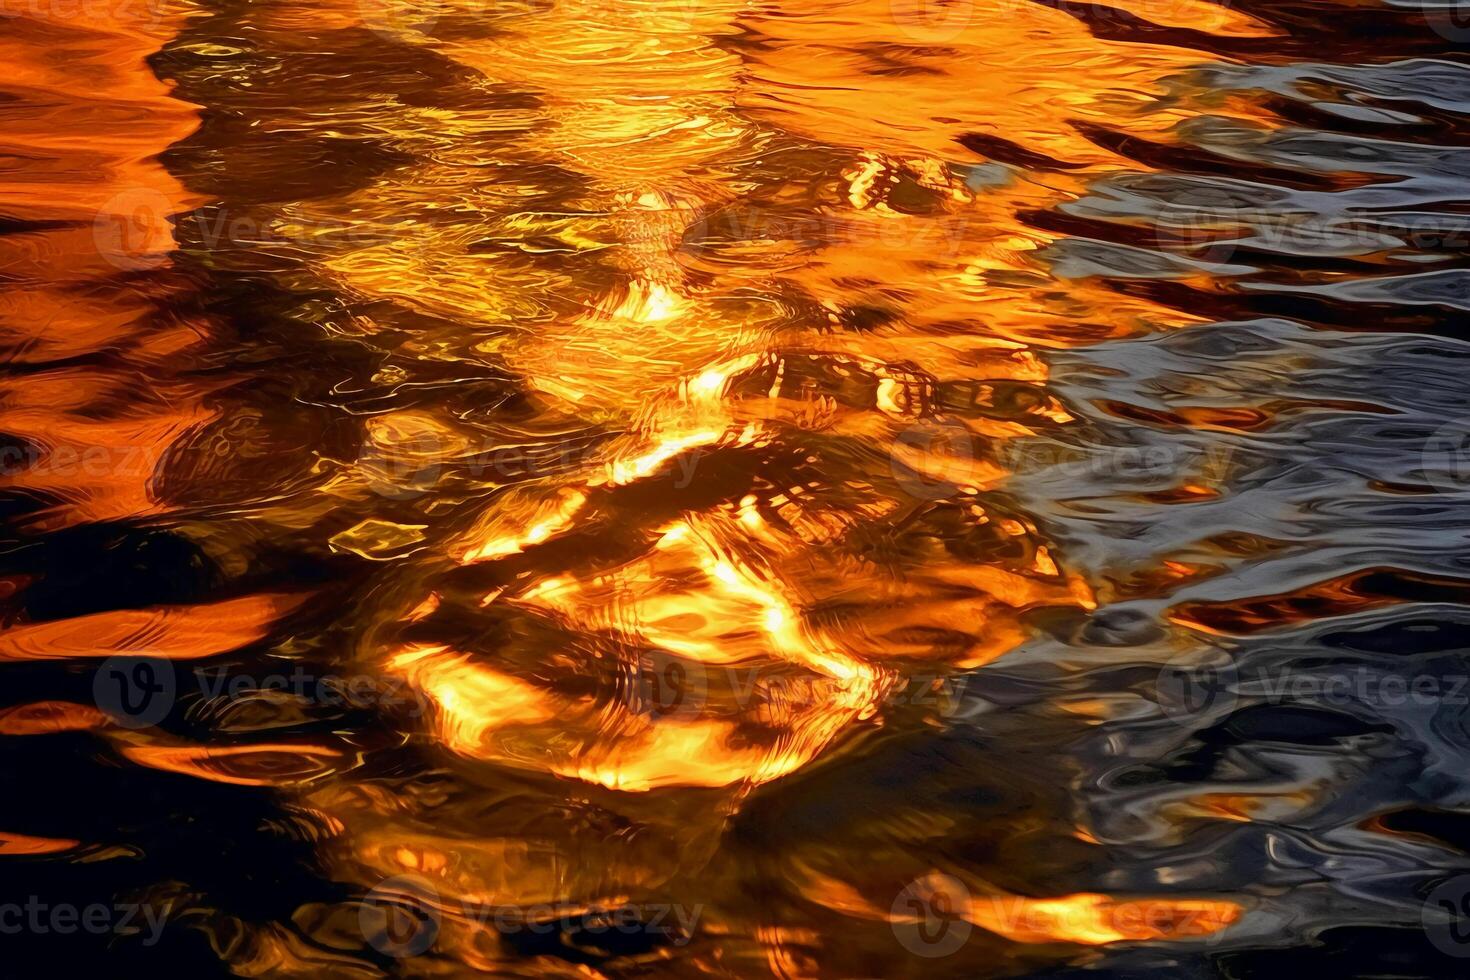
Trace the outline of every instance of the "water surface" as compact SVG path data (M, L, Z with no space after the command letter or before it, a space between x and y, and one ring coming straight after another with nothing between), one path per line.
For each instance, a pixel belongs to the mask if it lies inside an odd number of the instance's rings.
M1467 770L1466 351L1470 79L1454 9L1371 3L633 0L4 1L0 90L0 451L4 451L0 862L15 902L112 909L96 929L7 931L23 977L74 965L131 976L1052 976L1158 970L1181 976L1454 975L1467 946L1433 916L1435 888L1465 867Z

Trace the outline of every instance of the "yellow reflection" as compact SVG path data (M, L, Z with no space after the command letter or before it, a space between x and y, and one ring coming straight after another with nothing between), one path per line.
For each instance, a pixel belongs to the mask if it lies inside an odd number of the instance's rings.
M1238 919L1242 909L1234 902L1215 900L1161 899L1123 900L1100 894L1082 893L1048 899L1032 899L1015 896L973 899L963 914L975 924L1020 943L1066 942L1096 946L1114 942L1177 939L1204 936L1220 931Z

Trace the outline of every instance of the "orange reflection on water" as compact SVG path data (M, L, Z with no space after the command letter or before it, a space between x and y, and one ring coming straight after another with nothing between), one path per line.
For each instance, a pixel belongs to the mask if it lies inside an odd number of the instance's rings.
M243 786L288 786L315 778L329 771L333 763L341 758L342 753L335 748L304 742L206 746L151 744L123 744L118 749L122 756L140 765L220 783Z
M917 926L929 919L964 920L1015 943L1098 945L1121 942L1188 939L1215 934L1238 920L1244 911L1240 904L1229 900L1167 897L1125 899L1096 893L1079 893L1048 898L1033 898L986 889L984 894L974 895L956 879L936 872L916 878L905 892L916 900L911 911L902 900L886 915L849 884L804 867L800 869L807 882L807 894L827 906L852 916Z
M103 728L110 724L106 714L95 706L59 701L46 701L20 705L0 712L0 734L11 735L25 735L48 734L66 731L83 731Z
M0 632L0 660L29 660L86 656L99 658L120 655L177 659L198 659L234 650L265 637L271 625L305 601L304 595L264 594L201 605L118 610L85 615L70 619L15 626Z
M1170 899L1123 900L1100 894L1082 893L1048 899L1030 899L1013 896L973 899L962 914L976 924L1020 943L1065 942L1092 945L1129 941L1170 940L1204 936L1223 930L1241 916L1241 906L1229 901Z
M21 834L0 832L0 857L21 855L26 856L49 854L68 851L79 846L80 842L75 840L40 837Z
M896 922L867 886L801 871L801 855L860 872L969 829L895 790L885 809L852 787L847 838L802 811L802 789L892 739L948 730L942 708L902 698L1013 654L1046 627L1060 634L1099 602L1073 556L1008 498L1014 447L1079 421L1053 389L1046 352L1204 320L1088 276L1063 281L1052 270L1064 238L1033 219L1083 195L1097 179L1135 168L1096 129L1168 143L1194 111L1169 88L1200 52L1099 38L1068 13L1039 5L985 5L943 39L884 0L835 0L781 7L743 1L499 4L454 0L423 10L352 0L205 8L178 3L149 25L29 20L1 42L17 89L45 93L14 139L48 162L0 179L0 205L36 227L0 239L0 260L22 283L0 306L0 344L19 363L105 356L33 372L28 387L0 398L0 426L42 461L4 475L5 487L34 497L36 531L132 518L170 525L230 575L253 573L278 537L321 577L362 575L328 635L289 635L306 595L267 591L5 624L0 661L141 655L192 661L279 640L270 653L402 680L428 711L381 710L392 762L371 770L342 731L312 738L266 712L282 732L253 744L209 741L234 731L205 711L189 716L200 737L118 731L86 705L42 701L0 714L0 734L98 731L132 765L228 787L276 789L333 882L364 891L405 873L429 883L414 893L443 920L431 970L599 975L524 953L465 911L477 903L614 903L666 889L714 907L691 975L816 974L825 937L793 909ZM313 383L268 390L304 432L310 404L357 440L355 454L316 429L301 437L299 484L265 478L252 498L210 469L201 434L224 430L220 457L245 457L262 435L239 421L234 361L188 291L234 261L261 263L259 293L290 339L331 337L331 357L301 369ZM1052 898L974 897L962 917L1011 943L1092 945L1211 936L1239 918L1241 906L1225 899L1125 899L1084 891ZM248 941L215 944L242 974L307 975L360 962L325 901L283 923L231 923ZM194 137L200 111L156 78L143 59L177 36L172 66L234 131L199 139L183 168L208 187L235 166L249 186L221 203L186 188L157 155ZM219 244L185 238L176 216L215 202L291 234ZM1190 0L1165 17L1240 36L1266 33L1248 15ZM1275 597L1261 610L1176 609L1190 623L1251 626L1280 612ZM254 154L302 153L325 187L285 171L258 181ZM1270 416L1203 408L1174 418L1197 427L1249 428ZM756 868L729 867L731 839L772 837ZM295 350L272 334L244 376L268 375ZM228 19L231 43L194 36L190 14ZM457 99L393 92L404 78L439 80ZM1072 815L1016 809L1015 824L1056 820L1073 841ZM59 458L110 452L96 470L64 471ZM509 448L534 462L499 470L481 457ZM42 52L58 43L80 54L73 73ZM277 69L305 62L312 72L283 87ZM254 308L232 343L253 352ZM807 837L780 840L788 810Z
M170 218L202 203L156 157L198 127L197 108L178 100L143 60L177 32L191 6L182 0L122 0L116 3L32 3L4 0L0 56L7 68L4 90L24 111L11 112L6 124L7 168L0 180L0 209L24 227L0 239L0 268L14 281L0 301L0 355L9 363L38 364L106 351L104 360L39 372L0 400L0 428L22 442L21 458L8 457L0 487L25 493L43 505L34 526L44 528L159 514L166 506L156 487L168 448L215 416L202 402L207 389L171 378L204 331L196 324L156 319L161 306L181 291L166 276L175 242Z

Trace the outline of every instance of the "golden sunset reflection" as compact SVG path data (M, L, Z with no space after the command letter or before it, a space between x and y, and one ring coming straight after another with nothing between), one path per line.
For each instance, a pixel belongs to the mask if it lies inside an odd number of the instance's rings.
M1193 968L1336 923L1403 926L1419 907L1393 890L1426 862L1386 852L1442 840L1392 808L1447 806L1459 716L1311 717L1252 668L1266 656L1311 674L1331 651L1359 669L1387 650L1438 656L1416 609L1464 604L1464 572L1394 524L1459 474L1460 457L1366 451L1408 429L1458 447L1444 385L1422 384L1423 412L1374 389L1377 364L1417 358L1467 308L1439 264L1452 246L1292 223L1309 213L1431 215L1459 178L1442 78L1401 82L1430 63L1323 47L1325 10L1192 0L1125 0L1112 6L988 0L294 0L1 0L0 345L14 380L0 392L0 471L8 563L0 572L0 662L20 680L0 709L0 747L96 792L54 811L16 775L17 810L0 821L0 859L169 909L142 963L255 976L1012 976ZM1357 795L1380 765L1414 788ZM1406 31L1404 12L1350 4L1356 16Z

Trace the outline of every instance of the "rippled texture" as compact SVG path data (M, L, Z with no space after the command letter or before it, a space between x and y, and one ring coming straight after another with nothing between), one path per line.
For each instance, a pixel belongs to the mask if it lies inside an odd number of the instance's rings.
M1425 895L1466 857L1464 473L1470 77L1453 11L1405 5L1129 0L1125 3L653 0L410 3L406 0L1 1L0 329L4 523L0 857L9 894L56 904L143 903L159 930L6 933L16 961L195 976L1021 976L1159 969L1174 975L1458 975L1456 952L1424 936ZM660 908L674 927L595 930L586 915ZM1429 680L1433 698L1389 697L1384 684ZM142 714L113 681L161 690Z

